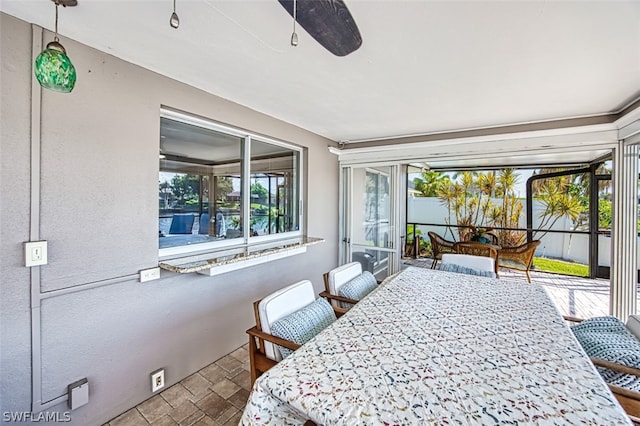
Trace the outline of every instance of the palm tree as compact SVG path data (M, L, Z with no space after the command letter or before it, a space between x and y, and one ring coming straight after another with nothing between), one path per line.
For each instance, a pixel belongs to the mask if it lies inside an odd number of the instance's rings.
M496 189L497 188L496 175L495 171L490 171L485 174L484 173L480 173L477 178L478 188L484 193L491 198L495 197Z
M546 183L540 188L539 196L539 200L545 208L543 212L539 215L541 221L538 227L541 231L534 231L534 238L539 239L548 233L548 230L552 228L561 217L567 216L574 221L578 219L584 208L578 195L566 191L565 182L560 179L548 179Z
M443 172L438 171L424 170L422 173L422 178L414 178L413 183L416 190L420 192L420 196L425 197L437 197L439 194L451 181L448 175Z

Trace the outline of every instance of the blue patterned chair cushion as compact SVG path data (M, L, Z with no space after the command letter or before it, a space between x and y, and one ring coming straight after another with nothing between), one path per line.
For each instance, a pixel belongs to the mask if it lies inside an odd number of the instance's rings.
M451 272L461 273L486 277L495 278L497 277L494 271L488 271L480 270L456 264L450 263L440 263L435 269Z
M336 320L336 316L334 311L330 304L323 298L318 298L313 302L299 310L292 313L276 321L271 324L271 334L278 337L297 343L301 345L307 342L325 328ZM293 352L290 349L279 346L277 346L283 359Z
M373 274L368 271L364 271L363 273L355 277L339 288L338 292L340 296L356 300L360 300L377 287L377 281ZM352 307L347 302L342 305L347 305L349 306L342 306L346 308Z
M614 317L608 316L588 319L570 327L575 336L589 356L600 359L640 369L640 342L625 326L621 321ZM597 367L604 380L608 383L629 389L640 391L640 377L613 371L601 367Z

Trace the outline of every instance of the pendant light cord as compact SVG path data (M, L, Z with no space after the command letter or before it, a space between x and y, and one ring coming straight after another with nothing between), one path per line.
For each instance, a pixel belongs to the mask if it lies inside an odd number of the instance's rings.
M56 0L55 5L55 28L54 41L57 42L59 41L58 34L58 12L59 4Z
M295 47L296 46L298 45L298 37L296 33L296 29L297 11L297 0L293 0L293 32L291 36L291 45Z
M296 26L297 12L297 0L293 0L293 31L295 34L296 30Z

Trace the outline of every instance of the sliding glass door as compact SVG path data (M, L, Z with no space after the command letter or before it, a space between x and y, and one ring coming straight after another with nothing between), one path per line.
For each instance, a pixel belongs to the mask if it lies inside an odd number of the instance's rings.
M396 166L343 167L343 211L345 220L343 226L343 263L357 261L362 264L363 269L372 272L379 281L398 270L396 239L396 220L397 214L393 206L399 205L395 200L396 191L394 190Z

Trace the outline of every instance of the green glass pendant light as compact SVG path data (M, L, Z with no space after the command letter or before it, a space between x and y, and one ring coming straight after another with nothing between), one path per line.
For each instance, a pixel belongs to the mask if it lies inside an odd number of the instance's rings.
M66 93L71 92L75 86L76 78L76 72L75 68L66 54L65 48L59 43L58 34L58 8L60 4L64 7L77 5L77 0L52 0L55 4L56 9L55 18L55 31L54 40L48 43L45 50L42 51L35 60L35 74L38 81L42 87L51 90Z

